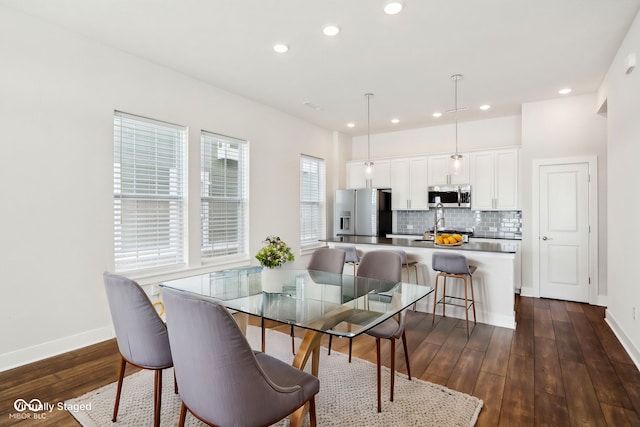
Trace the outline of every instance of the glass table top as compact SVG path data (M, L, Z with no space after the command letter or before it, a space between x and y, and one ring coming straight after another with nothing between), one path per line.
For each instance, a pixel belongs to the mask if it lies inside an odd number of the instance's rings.
M310 270L276 269L271 270L260 267L246 267L215 272L163 282L161 286L191 293L215 300L229 309L312 330L347 337L358 335L398 313L431 293L433 289L428 286L374 279Z

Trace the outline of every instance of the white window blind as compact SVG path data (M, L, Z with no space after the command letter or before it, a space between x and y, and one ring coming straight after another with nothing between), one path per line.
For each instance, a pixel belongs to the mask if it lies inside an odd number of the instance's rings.
M300 234L301 248L313 246L317 246L320 239L326 238L325 203L325 167L324 160L304 155L300 159Z
M117 272L184 264L184 154L186 139L186 128L149 119L116 112L114 116L114 240L115 268Z
M248 210L248 146L247 142L228 137L202 131L201 143L201 259L212 259L218 257L247 254Z

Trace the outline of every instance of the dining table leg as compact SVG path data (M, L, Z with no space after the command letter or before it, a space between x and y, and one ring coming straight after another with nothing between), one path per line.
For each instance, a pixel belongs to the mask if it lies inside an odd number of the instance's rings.
M320 346L323 333L308 330L305 334L291 366L293 366L304 371L304 369L310 357L311 357L311 373L317 377L319 370ZM290 416L290 427L296 427L301 426L308 411L308 402Z

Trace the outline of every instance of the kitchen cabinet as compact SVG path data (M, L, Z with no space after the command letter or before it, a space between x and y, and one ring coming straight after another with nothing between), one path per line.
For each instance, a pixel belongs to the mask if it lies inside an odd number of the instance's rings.
M444 155L428 156L428 186L452 184L469 184L469 153L460 153L462 156L462 172L458 175L453 175L450 170L450 154Z
M350 189L367 188L367 186L364 160L359 160L361 161L346 162L346 188ZM372 160L374 164L371 179L371 188L391 188L390 175L390 160Z
M428 210L427 187L427 156L423 157L417 157L396 159L390 160L390 181L392 192L392 210Z
M518 210L518 149L513 149L481 152L475 152L470 155L471 191L471 202L473 210Z

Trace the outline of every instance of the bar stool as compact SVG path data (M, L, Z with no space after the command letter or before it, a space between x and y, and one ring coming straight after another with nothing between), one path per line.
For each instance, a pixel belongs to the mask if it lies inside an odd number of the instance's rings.
M360 262L360 258L358 254L357 250L355 246L347 246L343 247L338 247L346 252L345 263L353 266L353 274L355 277L357 267Z
M447 304L464 307L466 320L467 336L469 336L469 309L473 308L474 325L476 322L476 314L472 274L476 271L477 267L468 265L466 257L464 255L452 253L434 252L432 256L432 269L437 272L435 280L434 301L432 324L434 323L437 304L441 303L443 306L443 311L442 316L445 317L445 308ZM462 279L464 282L464 298L447 295L446 286L447 277ZM440 277L444 277L442 297L440 300L437 299L438 283ZM464 304L458 303L446 302L447 298L451 299L464 300ZM471 293L471 298L469 303L467 287L467 278L469 278L469 282Z
M395 249L391 251L398 253L400 255L403 269L406 268L407 270L407 282L411 283L411 278L410 269L413 268L415 272L416 282L414 283L418 284L418 270L417 266L418 262L413 260L408 260L406 252L402 250Z

